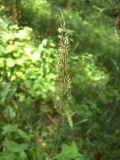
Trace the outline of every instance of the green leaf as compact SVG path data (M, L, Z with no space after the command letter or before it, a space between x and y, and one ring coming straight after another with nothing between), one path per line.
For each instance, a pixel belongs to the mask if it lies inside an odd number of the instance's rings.
M12 119L16 116L16 113L12 107L9 106L5 108L7 109L4 110L4 112L7 118L8 116L9 118Z
M20 129L18 129L17 132L19 135L21 137L28 141L30 140L30 136L26 133Z
M4 145L6 149L6 151L14 153L17 153L21 151L20 147L16 142L9 140L6 139L4 142Z
M57 154L55 157L55 159L60 160L69 160L79 158L82 160L85 159L83 157L79 152L76 144L74 143L76 142L71 142L73 143L69 146L65 144L62 145L62 149L61 153Z
M4 145L6 149L6 151L14 153L19 153L24 151L28 148L28 144L19 144L13 141L5 139L4 144Z
M8 67L13 67L15 64L14 60L12 58L8 58L6 62Z
M62 146L62 153L67 154L71 151L68 149L70 149L68 145L64 144Z
M18 158L17 155L16 155L12 153L6 153L5 151L4 156L4 160L16 160Z
M74 155L78 154L78 149L76 144L74 143L76 142L72 142L70 149L71 150L71 154Z
M19 160L26 160L27 158L27 156L25 152L23 151L22 150L19 154Z
M7 124L9 125L5 125L3 128L3 132L1 132L5 135L8 133L16 132L17 130L17 125L15 124Z

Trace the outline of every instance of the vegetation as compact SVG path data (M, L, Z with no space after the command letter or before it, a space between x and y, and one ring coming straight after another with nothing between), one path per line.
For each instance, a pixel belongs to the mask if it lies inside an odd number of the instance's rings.
M0 160L82 160L120 160L120 127L119 123L120 111L120 83L119 79L120 75L120 49L119 45L120 37L120 4L119 0L79 0L75 1L71 0L9 0L0 0Z

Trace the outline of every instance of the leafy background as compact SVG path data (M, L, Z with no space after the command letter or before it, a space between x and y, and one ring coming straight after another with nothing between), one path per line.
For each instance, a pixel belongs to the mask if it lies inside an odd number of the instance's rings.
M11 0L1 0L0 3L0 160L29 160L46 159L69 160L73 159L80 160L116 160L120 159L120 127L119 123L120 109L120 89L120 83L119 79L120 75L120 60L119 33L120 19L119 21L120 3L118 0L80 0L76 1L70 0L33 0L23 0L19 1ZM70 65L69 73L70 73L72 84L71 94L72 92L72 99L69 105L71 109L74 113L73 117L73 128L71 128L65 119L60 132L59 144L57 147L57 153L51 159L51 153L55 145L57 133L58 122L54 108L54 96L55 86L54 84L57 71L58 49L58 34L57 30L60 26L61 20L61 11L63 12L66 23L67 31L69 35L70 47L69 61Z

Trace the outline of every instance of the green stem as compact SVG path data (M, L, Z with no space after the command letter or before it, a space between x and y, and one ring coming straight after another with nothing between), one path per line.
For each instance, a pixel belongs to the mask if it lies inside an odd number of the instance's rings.
M52 153L52 158L55 156L58 144L59 143L60 131L62 123L62 117L60 117L57 130L57 137L56 138L54 147Z

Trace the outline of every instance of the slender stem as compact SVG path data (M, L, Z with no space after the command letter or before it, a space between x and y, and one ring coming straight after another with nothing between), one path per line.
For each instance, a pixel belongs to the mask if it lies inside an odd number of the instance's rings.
M52 156L53 158L56 153L57 148L59 140L60 135L60 131L62 123L62 117L60 117L57 130L57 136L55 142L54 148L53 149Z

